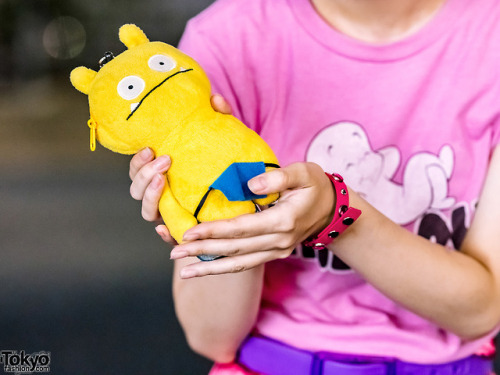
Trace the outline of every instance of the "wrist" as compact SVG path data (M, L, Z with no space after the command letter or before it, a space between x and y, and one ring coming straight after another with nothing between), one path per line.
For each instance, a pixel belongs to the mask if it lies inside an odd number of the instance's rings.
M332 185L334 197L334 208L330 215L329 222L317 235L312 238L308 238L304 243L305 246L311 247L316 250L320 250L323 249L355 222L361 214L361 211L353 207L349 207L349 194L348 189L342 177L338 174L333 174L325 173Z
M328 187L324 198L320 205L323 206L325 211L324 218L321 223L310 237L311 238L315 238L331 223L335 216L336 208L337 197L337 193L333 184L329 178L326 173L324 173L325 181L327 187Z

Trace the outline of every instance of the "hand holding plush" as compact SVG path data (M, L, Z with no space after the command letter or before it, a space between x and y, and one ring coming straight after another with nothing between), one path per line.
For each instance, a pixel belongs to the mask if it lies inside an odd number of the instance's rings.
M120 28L119 37L128 49L115 58L108 56L107 61L98 72L80 66L71 72L71 81L75 88L88 95L90 108L91 146L97 140L105 147L113 151L125 154L133 154L146 147L150 147L157 156L167 154L171 157L172 163L167 175L167 183L159 203L159 209L167 227L176 241L182 243L183 233L200 222L231 218L242 214L256 212L255 203L262 205L270 204L278 198L278 193L267 196L255 196L247 187L248 180L270 168L278 168L278 161L270 148L258 135L232 116L215 112L210 103L210 84L206 75L195 61L172 46L161 42L150 42L146 36L137 26L128 24Z

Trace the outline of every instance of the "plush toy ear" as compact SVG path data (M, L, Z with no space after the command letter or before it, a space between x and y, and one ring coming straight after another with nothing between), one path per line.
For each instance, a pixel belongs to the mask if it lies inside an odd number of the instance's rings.
M149 42L149 40L145 34L140 28L133 24L124 24L119 30L119 38L122 43L129 49Z
M88 68L81 66L74 69L71 73L70 78L71 82L76 89L87 95L89 94L90 88L94 80L97 72Z

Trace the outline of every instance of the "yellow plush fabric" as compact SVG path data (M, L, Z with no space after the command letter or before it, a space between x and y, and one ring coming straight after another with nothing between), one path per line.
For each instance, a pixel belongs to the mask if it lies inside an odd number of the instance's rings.
M133 154L146 147L150 147L157 155L169 154L173 163L167 174L167 183L160 201L160 212L173 237L181 244L184 232L198 223L194 213L203 197L211 185L232 163L255 162L278 164L276 157L268 145L255 133L234 117L214 111L210 103L210 84L206 75L195 61L172 46L161 42L150 42L142 30L134 25L129 24L120 27L119 38L129 48L107 63L97 72L84 67L75 68L71 74L71 81L75 88L88 95L91 120L96 128L96 136L99 143L113 151L125 154ZM234 217L242 214L256 212L253 201L228 201L223 193L217 190L211 190L197 217L200 222ZM255 201L262 205L269 204L278 198L277 193Z

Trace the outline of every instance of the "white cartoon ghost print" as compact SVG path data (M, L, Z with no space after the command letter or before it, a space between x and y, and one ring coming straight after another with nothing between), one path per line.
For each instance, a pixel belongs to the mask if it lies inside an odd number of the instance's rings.
M308 149L306 157L307 161L315 162L327 171L335 171L343 176L351 188L363 196L368 202L395 222L402 225L411 223L430 209L436 209L440 210L449 208L455 203L455 199L448 196L448 181L453 171L454 163L454 156L452 148L446 144L441 148L438 155L426 152L417 153L411 157L404 168L402 184L394 182L393 178L400 165L401 159L399 150L392 146L377 150L373 150L366 134L362 127L352 122L341 122L329 126L315 136Z

